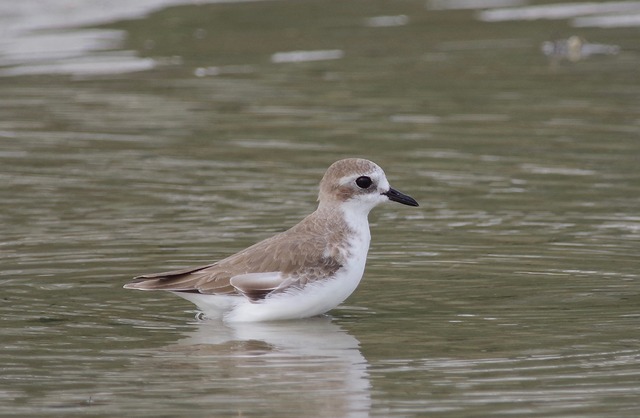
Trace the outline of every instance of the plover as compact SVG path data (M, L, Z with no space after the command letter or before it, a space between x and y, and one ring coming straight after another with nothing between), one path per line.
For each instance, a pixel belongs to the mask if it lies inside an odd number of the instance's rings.
M384 172L376 163L363 159L352 158L337 161L328 168L321 181L316 211L291 228L213 264L180 270L139 276L123 287L130 289L169 291L192 302L208 317L221 317L227 321L266 321L304 318L323 314L339 305L356 289L363 275L370 241L368 214L372 208L388 200L411 206L418 206L416 200L390 187Z

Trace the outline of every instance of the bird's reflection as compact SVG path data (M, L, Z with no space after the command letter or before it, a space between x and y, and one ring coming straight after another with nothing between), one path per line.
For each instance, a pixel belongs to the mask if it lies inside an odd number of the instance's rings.
M223 384L230 394L258 404L269 405L270 411L276 411L280 408L304 408L300 411L313 411L312 416L367 416L370 408L370 385L366 361L359 348L359 341L325 316L304 320L263 323L245 323L225 324L219 321L198 321L192 331L187 332L186 336L167 348L171 352L179 352L191 368L196 368L211 378L214 385Z

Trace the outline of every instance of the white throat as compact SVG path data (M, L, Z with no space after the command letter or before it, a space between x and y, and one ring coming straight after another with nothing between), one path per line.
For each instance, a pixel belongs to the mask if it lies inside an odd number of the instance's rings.
M369 230L368 215L371 209L370 207L364 205L360 202L354 201L346 201L341 204L340 208L343 213L344 218L349 228L359 234L365 232L369 236Z
M348 238L349 246L349 250L351 254L351 258L354 262L354 265L362 264L362 271L364 271L364 263L365 265L371 238L368 220L368 214L371 209L356 202L345 202L339 207L343 213L344 219L352 235Z

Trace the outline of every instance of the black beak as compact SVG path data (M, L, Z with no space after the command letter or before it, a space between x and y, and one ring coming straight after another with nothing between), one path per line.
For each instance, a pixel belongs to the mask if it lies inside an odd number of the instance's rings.
M392 188L390 188L386 193L382 193L389 198L389 200L397 202L405 205L418 207L419 205L417 201L411 197L400 192Z

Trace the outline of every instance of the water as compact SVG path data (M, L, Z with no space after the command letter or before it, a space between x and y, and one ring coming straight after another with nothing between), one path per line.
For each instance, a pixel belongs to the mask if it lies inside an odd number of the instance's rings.
M59 21L65 2L49 2L48 14L3 15L14 41L2 45L0 89L1 273L0 415L9 416L496 416L637 416L640 411L640 294L638 253L640 249L639 97L637 26L598 27L609 12L580 6L543 20L516 20L519 13L499 8L535 6L533 2L484 1L482 14L470 2L368 2L366 6L354 1L264 2L170 6L178 2L150 2L143 8L111 15L84 5L67 26ZM384 166L393 186L417 198L420 209L387 204L371 213L373 241L364 280L354 295L328 317L271 324L226 325L194 320L194 306L169 294L126 291L120 287L134 275L211 262L290 226L314 209L317 183L330 162L348 156L365 156ZM539 48L544 41L580 36L592 43L619 46L619 54L549 61ZM36 35L51 40L50 47L15 56L16 46ZM624 2L628 17L637 2ZM508 16L501 22L486 16Z

